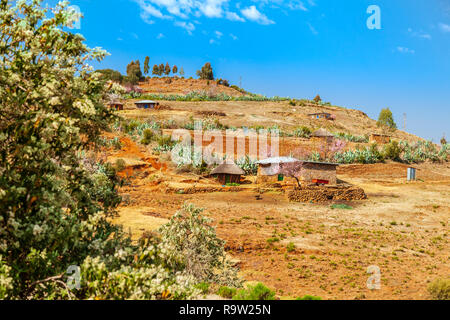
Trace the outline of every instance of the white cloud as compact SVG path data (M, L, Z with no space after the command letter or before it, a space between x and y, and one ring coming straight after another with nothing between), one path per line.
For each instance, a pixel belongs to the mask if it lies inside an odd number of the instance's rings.
M223 35L223 33L219 31L215 31L216 36L219 40Z
M257 23L265 25L274 24L275 22L267 18L267 16L262 13L261 13L254 5L249 7L242 10L241 11L244 17L245 17L249 20L257 22Z
M153 17L161 19L169 19L172 17L164 15L160 10L156 8L151 4L144 0L135 0L139 5L141 9L141 13L140 15L144 22L149 23L147 24L152 24L155 22L149 18Z
M314 26L310 25L312 24L308 22L307 24L311 32L315 35L319 34L318 33L316 29L315 30Z
M245 5L240 2L235 3L230 0L129 0L138 4L141 10L140 16L146 23L153 24L156 19L177 20L186 20L204 17L209 18L224 18L231 21L245 22L247 20L261 24L268 25L276 23L268 18L265 11L274 10L293 11L297 10L308 11L310 7L315 6L315 0L252 0L255 5ZM187 24L192 23L192 21L185 23Z
M418 32L413 30L412 28L408 28L408 32L412 35L411 36L423 39L431 40L431 38L432 38L430 34L422 32L423 31Z
M173 24L186 30L189 35L192 35L192 33L195 29L195 27L191 22L187 23L184 21L177 21Z
M159 33L156 38L159 39L161 39L165 37L163 33Z
M230 33L230 37L234 40L238 40L238 37L233 34Z
M304 4L303 1L291 1L288 3L288 7L292 10L297 10L308 11L308 10Z
M398 46L397 49L398 52L408 54L415 54L415 50L404 47Z
M450 25L442 23L439 23L439 27L441 30L442 31L446 33L449 33L450 31Z
M205 1L198 1L198 8L205 16L210 18L214 17L217 18L222 17L223 9L222 7L224 3L228 2L228 0L207 0Z
M227 11L226 14L225 13L227 19L231 21L236 21L245 22L245 19L244 19L234 12L231 12Z

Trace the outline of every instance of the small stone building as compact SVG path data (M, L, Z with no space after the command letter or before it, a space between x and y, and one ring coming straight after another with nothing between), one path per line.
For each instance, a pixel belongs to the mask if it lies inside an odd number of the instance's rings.
M134 102L136 103L134 104L138 107L136 108L145 109L156 109L159 105L159 103L155 101L149 100L143 100L141 101Z
M329 185L337 185L337 168L338 164L332 163L321 162L305 161L303 165L302 173L302 177L304 181L310 183L314 183L318 181L327 181Z
M280 165L297 162L300 160L290 157L274 157L266 159L258 161L258 165L257 182L260 183L274 183L289 182L290 180L294 181L294 179L290 177L286 177L282 174L279 173Z
M313 114L309 114L307 115L313 119L320 120L318 119L322 119L331 120L332 119L332 115L329 113L311 113Z
M286 164L297 162L303 164L299 167L299 171L298 175L299 179L307 183L316 183L317 181L331 185L337 185L337 176L336 171L338 164L332 163L308 161L306 160L300 160L289 157L276 157L263 160L258 162L258 172L257 183L296 183L295 179L291 177L287 177L280 173L280 167Z
M372 133L369 138L369 142L373 143L382 144L386 144L390 143L391 139L391 137L390 136L376 133Z
M214 169L211 173L211 175L217 177L218 181L223 185L229 184L230 183L234 183L239 184L241 181L241 176L245 174L245 172L232 161L226 161Z

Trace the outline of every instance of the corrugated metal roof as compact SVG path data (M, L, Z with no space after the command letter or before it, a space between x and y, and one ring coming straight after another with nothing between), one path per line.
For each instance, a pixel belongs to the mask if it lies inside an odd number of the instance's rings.
M257 162L259 164L271 164L290 163L298 162L309 163L318 164L339 166L339 163L321 162L317 161L301 160L291 157L272 157L274 158L270 158L262 160Z
M148 104L157 103L156 101L148 100L141 100L143 101L138 101L134 103L136 104Z
M256 162L259 164L271 164L284 163L288 163L297 162L300 160L290 157L274 157L266 159Z

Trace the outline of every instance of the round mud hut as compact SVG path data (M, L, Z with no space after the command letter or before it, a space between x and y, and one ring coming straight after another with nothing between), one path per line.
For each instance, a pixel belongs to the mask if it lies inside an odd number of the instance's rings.
M214 169L211 173L211 175L217 177L218 181L223 185L234 183L239 184L241 180L241 176L245 174L245 172L233 162L231 161L226 161Z
M326 129L321 128L313 132L311 136L313 140L318 142L321 143L330 143L334 140L335 136L331 133L326 130Z

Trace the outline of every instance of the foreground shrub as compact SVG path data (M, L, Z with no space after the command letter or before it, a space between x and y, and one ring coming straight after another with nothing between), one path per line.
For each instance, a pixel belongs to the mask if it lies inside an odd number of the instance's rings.
M151 143L154 139L155 135L153 131L150 129L145 129L143 132L143 138L141 140L141 144L147 145Z
M218 295L224 298L228 299L232 299L235 294L236 294L237 290L236 288L232 288L225 286L221 286L218 291Z
M391 141L389 144L385 145L384 150L384 157L387 159L396 160L400 160L401 149L398 142L396 141Z
M266 287L263 283L259 283L255 285L249 285L247 288L238 290L236 294L233 296L233 300L251 300L255 301L260 300L275 300L275 292Z
M450 300L450 278L446 279L437 279L432 282L428 285L428 291L433 299L436 300Z
M209 291L210 284L206 282L201 282L197 284L196 283L195 288L196 288L200 290L202 294L207 294Z
M307 295L306 295L302 297L299 297L295 300L322 300L322 298L317 296Z
M200 291L194 287L198 280L182 266L174 266L167 257L172 255L171 248L164 245L173 235L168 231L162 239L146 238L135 245L123 230L110 222L121 199L116 189L120 184L114 166L96 161L94 150L100 146L100 134L116 121L116 116L104 106L108 93L108 86L99 74L93 72L87 62L93 59L100 60L107 54L103 51L90 49L83 43L84 37L64 31L74 20L76 13L67 8L67 2L61 2L53 9L41 8L41 1L0 1L0 21L3 42L1 47L0 84L0 299L180 299L196 297ZM196 244L202 253L208 248L216 252L209 243L198 240ZM69 286L69 275L74 273L80 288ZM215 259L221 257L215 253L209 261L209 266L221 266ZM194 234L204 227L193 223L194 230L184 230ZM135 123L129 126L128 131L138 131L141 124Z
M168 266L176 270L183 270L186 274L191 276L199 282L209 281L225 285L240 286L240 281L237 276L237 272L231 265L226 256L224 248L224 241L218 238L214 228L210 226L211 220L202 215L203 209L198 208L191 204L184 204L182 208L171 218L169 222L160 229L161 237L161 244L165 249L164 254L164 258Z

